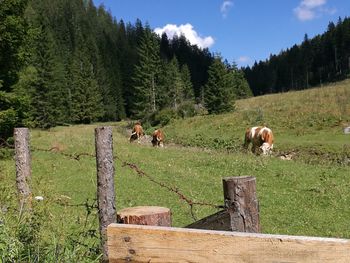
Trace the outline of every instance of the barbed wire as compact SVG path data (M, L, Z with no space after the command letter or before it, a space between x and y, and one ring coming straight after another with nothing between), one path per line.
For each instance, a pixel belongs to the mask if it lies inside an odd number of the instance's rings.
M0 147L5 147L3 146L13 149L16 147L12 144L11 144L2 138L0 138Z
M62 152L58 147L51 147L50 149L46 149L34 147L31 147L33 150L38 151L48 152L55 153L62 155L69 158L74 159L78 161L80 161L80 160L82 156L86 156L95 158L96 156L94 154L88 153L75 153L71 154Z
M129 162L123 160L117 156L113 156L113 160L117 160L121 162L123 167L127 167L134 171L138 176L143 177L162 188L163 188L172 193L178 196L180 200L184 201L190 208L191 217L196 221L198 220L194 212L194 206L205 206L210 207L216 209L224 209L226 206L213 204L206 202L202 202L194 201L184 194L178 187L170 186L163 182L156 179L145 172L139 166L134 163ZM94 158L96 158L96 154L86 153L75 153L71 154L60 151L58 147L54 147L47 149L35 147L30 148L35 151L40 151L53 153L58 154L77 161L80 161L83 156ZM86 206L85 202L84 204L72 205L66 205L69 206Z

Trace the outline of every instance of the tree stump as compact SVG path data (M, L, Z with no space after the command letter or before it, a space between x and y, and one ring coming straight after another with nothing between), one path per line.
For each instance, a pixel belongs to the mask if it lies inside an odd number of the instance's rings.
M117 212L117 222L127 224L145 225L160 226L164 226L171 227L171 212L169 208L154 206L138 206L136 207L132 207L123 209Z

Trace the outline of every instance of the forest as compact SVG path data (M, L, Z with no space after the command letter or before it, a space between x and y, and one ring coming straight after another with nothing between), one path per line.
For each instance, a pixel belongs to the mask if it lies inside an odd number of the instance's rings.
M91 0L2 0L0 7L0 128L1 138L9 137L14 126L49 128L58 125L89 123L99 121L116 121L128 118L135 119L152 120L153 125L162 124L171 117L186 117L202 113L219 113L234 109L232 103L235 99L247 97L252 95L243 72L234 64L223 60L220 55L210 53L208 49L201 49L192 44L182 35L169 40L166 34L159 36L154 33L149 24L137 20L134 24L115 19L103 6L96 7Z
M344 19L339 18L336 24L329 22L327 31L310 39L305 33L303 41L300 45L295 44L290 48L283 50L277 55L272 55L265 61L255 62L253 66L244 68L245 76L254 95L258 95L304 89L317 86L322 86L326 83L342 80L350 77L350 18L345 17Z
M83 124L101 121L117 121L127 119L138 119L150 126L164 126L171 118L185 118L200 114L215 114L234 110L234 100L266 94L309 88L348 78L350 73L350 18L339 19L337 23L330 22L326 32L311 39L305 34L303 42L269 57L266 61L255 62L253 66L238 69L236 64L223 59L220 55L192 44L182 35L169 39L166 34L159 36L155 34L149 24L138 19L133 23L117 19L102 6L96 7L91 0L1 0L0 11L0 138L5 140L12 135L14 126L37 127L45 129L59 125Z

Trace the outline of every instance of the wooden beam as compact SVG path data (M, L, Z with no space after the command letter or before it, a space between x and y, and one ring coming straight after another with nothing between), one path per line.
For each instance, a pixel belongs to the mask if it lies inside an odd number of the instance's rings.
M252 233L188 229L165 227L133 225L112 224L107 227L109 258L109 263L122 262L214 262L230 262L241 263L245 262L256 263L289 262L288 263L296 262L300 263L305 262L309 263L330 262L334 263L349 262L350 256L350 240L341 239L310 237L275 235Z
M224 210L223 210L211 215L206 217L187 226L185 227L188 228L198 229L215 230L230 231L232 230L231 223L231 217L228 211Z

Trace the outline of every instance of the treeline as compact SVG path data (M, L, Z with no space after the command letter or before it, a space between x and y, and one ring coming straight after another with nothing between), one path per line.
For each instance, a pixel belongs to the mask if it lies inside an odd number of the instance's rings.
M251 67L244 68L244 72L254 95L259 95L301 89L306 89L313 86L322 85L324 83L337 81L349 77L350 73L350 18L339 19L336 25L332 22L329 23L327 31L321 35L318 35L310 40L306 34L303 41L300 45L295 45L277 55L271 55L269 60L257 62Z
M251 92L242 72L233 64L229 64L220 57L212 54L206 49L201 49L192 44L182 35L169 40L165 34L160 37L153 32L148 24L143 24L139 19L133 24L115 18L101 6L96 8L91 0L2 0L0 7L0 113L1 139L13 131L9 127L22 125L46 128L68 123L88 123L96 121L114 121L126 118L142 118L163 110L186 117L203 108L210 113L222 112L231 109L232 101L236 98L250 96ZM220 86L213 86L221 81Z

